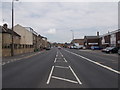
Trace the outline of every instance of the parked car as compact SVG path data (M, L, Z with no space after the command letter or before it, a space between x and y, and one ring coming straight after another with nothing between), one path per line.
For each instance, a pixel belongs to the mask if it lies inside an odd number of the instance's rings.
M74 49L74 46L70 46L70 49Z
M46 47L46 50L50 50L51 48L50 47Z
M60 45L59 47L58 45L58 49L61 49Z
M108 47L104 49L102 49L102 52L111 53L117 53L118 51L118 47Z
M120 50L119 48L118 53L120 56Z
M94 50L100 50L103 49L98 46L91 46L91 49Z

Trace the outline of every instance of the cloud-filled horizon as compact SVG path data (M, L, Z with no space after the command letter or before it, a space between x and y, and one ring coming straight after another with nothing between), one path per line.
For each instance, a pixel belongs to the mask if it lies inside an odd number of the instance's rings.
M73 30L74 32L74 37L77 38L82 38L87 35L96 35L96 32L99 31L101 35L106 33L109 31L113 31L118 29L118 3L116 2L72 2L15 2L14 5L15 13L14 11L15 17L15 25L18 24L22 25L24 27L30 27L40 34L47 37L49 41L54 42L70 42L72 39L72 32L69 30ZM3 23L7 23L11 28L11 3L9 2L3 2L2 7L1 6L0 8L2 8L2 17L4 21Z

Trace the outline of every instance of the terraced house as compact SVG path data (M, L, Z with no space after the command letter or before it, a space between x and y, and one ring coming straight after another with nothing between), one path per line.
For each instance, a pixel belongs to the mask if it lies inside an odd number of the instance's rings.
M12 38L12 30L8 28L8 26L9 25L5 24L2 26L1 25L2 29L0 29L1 30L0 33L2 36L2 54L3 58L5 56L11 56L11 52ZM15 55L19 54L18 48L19 48L21 36L17 33L13 31L13 37L14 49Z
M38 51L43 49L47 47L48 45L48 43L47 38L37 34L37 32L35 32L32 28L28 27L24 27L18 24L15 27L14 25L13 37L14 41L13 39L14 49L14 55L16 55L26 53ZM8 28L8 25L6 24L2 25L4 26L0 26L1 27L0 32L1 40L0 40L2 45L0 46L2 46L2 50L0 52L3 54L0 56L4 57L7 56L11 56L11 52L12 40L12 30Z

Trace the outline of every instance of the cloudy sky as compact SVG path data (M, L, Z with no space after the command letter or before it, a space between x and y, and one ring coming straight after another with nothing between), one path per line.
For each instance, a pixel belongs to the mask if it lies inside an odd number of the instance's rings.
M96 32L99 31L101 35L106 33L109 31L113 31L117 29L118 27L118 3L116 2L22 2L18 1L17 3L16 1L14 6L15 12L15 25L18 24L19 24L25 27L30 27L34 29L37 33L47 37L49 41L54 42L70 42L72 39L72 32L69 30L73 30L74 32L74 36L77 40L77 38L82 38L86 35L96 35ZM7 23L11 28L11 3L9 2L3 2L1 7L0 8L2 8L2 21L4 22L0 22L1 23Z

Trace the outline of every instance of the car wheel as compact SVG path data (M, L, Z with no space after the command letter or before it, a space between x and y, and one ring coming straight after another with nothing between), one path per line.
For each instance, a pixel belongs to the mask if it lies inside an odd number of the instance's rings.
M109 53L112 54L111 50Z

